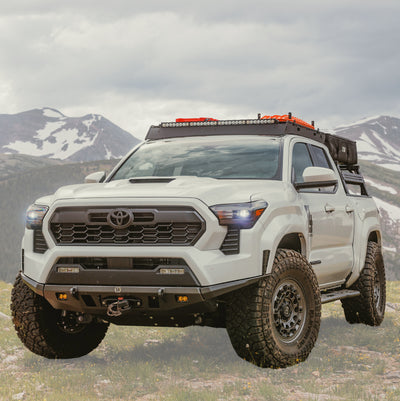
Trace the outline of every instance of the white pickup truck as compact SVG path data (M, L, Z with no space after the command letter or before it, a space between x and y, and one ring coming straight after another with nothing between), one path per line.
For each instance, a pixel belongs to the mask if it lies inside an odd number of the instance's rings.
M13 289L11 307L14 325L21 340L31 351L48 358L71 358L85 355L97 347L104 337L109 325L172 326L205 325L215 327L226 327L234 349L240 357L261 367L282 368L305 360L316 342L321 319L321 304L340 299L348 322L377 326L383 321L385 306L385 274L381 248L381 234L378 210L367 192L357 164L357 150L354 142L322 132L290 115L268 116L248 120L181 119L151 127L144 142L131 151L107 177L102 171L88 176L85 184L62 187L55 194L38 199L27 211L25 233L22 244L22 264Z

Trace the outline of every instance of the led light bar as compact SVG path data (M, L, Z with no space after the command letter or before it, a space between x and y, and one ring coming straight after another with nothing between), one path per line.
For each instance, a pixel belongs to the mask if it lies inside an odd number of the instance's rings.
M195 121L189 122L191 121L181 122L164 122L160 124L160 127L165 128L193 127L214 126L218 126L241 125L260 125L273 124L279 122L274 119L241 119L239 120L229 120L207 121Z

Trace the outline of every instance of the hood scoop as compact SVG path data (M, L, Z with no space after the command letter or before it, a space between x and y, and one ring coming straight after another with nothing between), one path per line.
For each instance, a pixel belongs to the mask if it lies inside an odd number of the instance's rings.
M129 182L134 184L149 183L169 183L174 180L176 179L174 178L132 178L128 180L130 181Z

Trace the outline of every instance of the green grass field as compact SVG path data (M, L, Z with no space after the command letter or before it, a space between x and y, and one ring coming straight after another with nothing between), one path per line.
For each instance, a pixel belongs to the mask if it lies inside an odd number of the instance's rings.
M179 401L197 400L201 401L234 400L291 400L295 401L358 400L400 400L400 282L388 282L388 301L390 305L382 326L378 328L346 324L339 302L323 306L323 317L318 342L307 361L299 365L281 370L260 369L239 359L232 348L225 330L197 327L183 329L128 327L111 326L106 338L99 348L86 357L70 360L47 360L28 352L19 341L8 316L11 285L0 282L0 400L45 400L49 401L94 400L156 400Z

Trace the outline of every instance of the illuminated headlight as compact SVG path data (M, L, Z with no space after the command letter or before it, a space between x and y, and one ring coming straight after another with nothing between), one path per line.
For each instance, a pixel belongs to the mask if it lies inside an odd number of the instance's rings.
M218 217L220 225L237 225L245 229L252 228L259 218L264 212L268 205L265 201L256 201L252 202L236 204L216 205L211 207L211 209L216 216Z
M43 220L49 208L46 206L37 205L33 204L27 209L26 216L26 228L30 229L34 229L41 228Z

